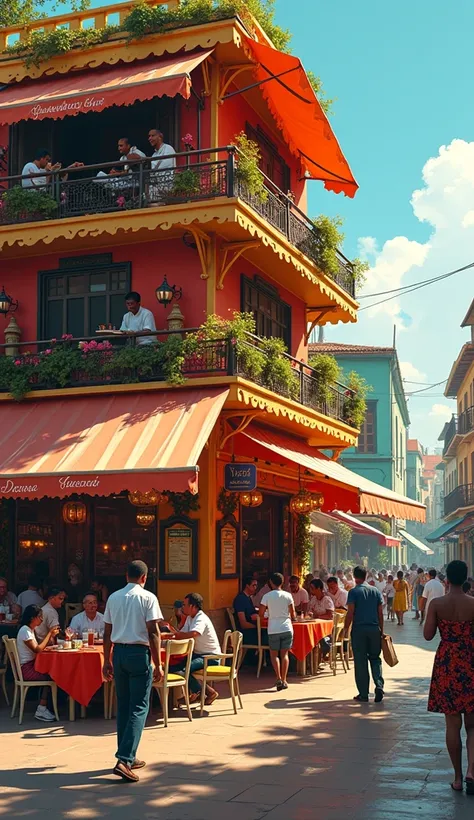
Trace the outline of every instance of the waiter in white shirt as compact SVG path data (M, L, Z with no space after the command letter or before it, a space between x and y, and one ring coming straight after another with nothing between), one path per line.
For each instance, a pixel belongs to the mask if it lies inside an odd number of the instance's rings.
M127 566L127 586L109 596L104 616L105 625L104 638L104 657L103 676L108 681L114 679L117 698L117 728L118 746L116 754L117 760L113 773L128 781L135 782L139 780L135 770L146 766L145 762L137 759L136 754L148 713L152 681L161 681L163 673L160 655L161 645L159 622L163 618L157 598L154 594L144 589L149 568L143 561L135 560ZM113 667L110 658L113 643Z
M141 306L141 297L139 293L131 291L125 296L125 303L128 311L123 317L122 323L120 331L129 336L134 336L138 334L147 334L138 336L136 343L138 345L152 344L156 342L157 338L153 333L156 329L154 317L151 311Z
M70 625L71 629L80 634L86 632L90 629L103 635L104 629L104 618L102 614L98 612L98 597L93 593L89 593L83 597L83 611L75 615L72 619Z

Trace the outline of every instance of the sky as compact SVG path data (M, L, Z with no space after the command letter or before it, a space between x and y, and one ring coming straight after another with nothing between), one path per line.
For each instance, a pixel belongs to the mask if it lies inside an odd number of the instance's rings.
M418 282L474 262L474 112L471 89L474 4L471 0L399 0L395 5L374 0L277 0L278 22L293 31L293 50L322 80L328 97L336 97L331 123L360 187L353 200L325 191L320 182L310 182L309 213L341 214L345 219L345 254L365 257L371 266L362 296ZM459 328L474 295L474 269L360 313L357 325L326 325L325 338L330 341L389 346L393 339L393 326L397 326L397 347L407 394L446 379L463 343L470 339L470 330ZM454 410L454 403L443 396L444 384L409 398L410 434L432 452L444 423ZM361 307L380 300L363 298Z
M467 0L399 0L395 5L375 0L276 0L277 22L293 32L292 48L308 69L320 76L328 96L336 98L331 123L361 188L353 200L326 191L320 182L309 182L309 213L344 216L346 240L343 249L348 257L363 256L371 266L361 297L361 309L377 300L366 296L438 276L474 261L474 107L472 103L472 33L474 29L474 2ZM409 398L410 434L431 451L440 445L437 436L455 408L453 402L443 396L444 384L425 391L426 386L445 381L462 344L469 339L469 330L459 326L474 296L474 269L373 308L360 310L358 324L326 326L325 339L331 341L390 346L396 325L397 348L407 393L422 390ZM104 0L92 0L92 6L102 5Z

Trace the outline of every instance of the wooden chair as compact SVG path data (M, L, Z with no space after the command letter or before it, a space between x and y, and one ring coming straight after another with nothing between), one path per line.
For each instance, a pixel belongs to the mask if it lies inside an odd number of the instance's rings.
M194 646L194 638L182 640L174 640L170 639L166 641L166 651L164 667L164 674L161 682L153 682L153 687L159 694L163 710L164 726L168 727L168 710L169 690L181 687L184 693L186 707L189 720L192 721L192 714L190 706L189 693L189 682L190 668ZM169 671L170 656L181 656L186 657L186 666L183 674L175 673Z
M9 705L9 700L7 691L6 686L6 676L7 666L0 668L0 675L2 686L3 693L6 701L7 705Z
M262 633L260 617L257 615L256 625L257 633L257 644L253 644L244 642L244 634L241 650L241 656L239 660L239 669L242 664L248 650L252 650L257 651L258 656L257 679L260 676L262 665L266 665L266 658L265 654L269 649L268 645L262 644ZM234 608L227 608L227 612L232 629L233 632L240 631L236 622Z
M214 655L204 656L204 666L203 670L197 671L193 675L201 684L201 704L200 713L202 714L204 709L207 683L228 680L234 713L237 714L237 697L241 709L243 709L238 679L239 662L242 646L242 633L236 630L232 632L228 629L224 636L222 647L222 653L218 655ZM231 665L226 665L222 664L216 665L209 665L209 661L217 658L224 661L231 660ZM229 644L233 652L228 652Z
M352 630L352 622L351 624L348 633L347 639L344 639L343 644L343 652L346 665L348 670L350 667L350 661L353 660L352 641L352 636L351 638Z
M75 603L71 604L65 604L66 618L66 626L70 625L71 620L75 615L80 613L83 609L83 603Z
M338 656L346 673L347 673L348 669L345 662L343 634L344 630L346 613L336 612L335 611L333 628L331 637L330 658L330 665L334 676L337 672L337 662Z
M19 724L22 723L25 702L27 693L30 688L35 688L49 686L52 691L53 708L56 719L59 721L57 702L57 684L53 681L24 681L15 639L3 635L3 642L5 646L8 659L12 669L15 687L11 716L13 718L15 715L18 697L20 692L19 718Z

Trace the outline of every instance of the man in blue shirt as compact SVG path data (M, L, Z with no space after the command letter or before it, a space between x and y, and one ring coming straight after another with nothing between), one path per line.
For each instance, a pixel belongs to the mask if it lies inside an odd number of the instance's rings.
M244 637L243 642L248 644L257 643L257 611L251 597L257 593L257 580L252 576L248 576L243 579L243 590L235 597L233 605L237 622L237 627L242 633Z
M378 589L365 583L367 573L365 568L357 566L354 570L355 587L349 591L347 603L348 609L345 624L345 638L347 639L352 624L352 645L354 657L355 677L357 687L359 694L353 699L362 702L368 702L369 688L369 662L375 687L375 702L382 702L384 695L384 680L382 676L382 664L381 660L382 638L384 624L382 595Z

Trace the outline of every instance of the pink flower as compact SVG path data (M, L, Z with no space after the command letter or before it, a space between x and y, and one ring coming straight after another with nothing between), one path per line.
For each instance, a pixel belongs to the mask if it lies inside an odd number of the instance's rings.
M78 348L82 350L85 348L87 343L83 341L80 341L78 344Z
M51 344L54 344L58 341L56 340L58 339L54 338L52 339L51 340Z
M67 198L66 192L62 191L60 199L63 204L66 200Z
M19 359L18 359L14 361L14 365L16 366L20 366L22 365L22 361Z
M117 205L120 207L124 207L126 202L125 197L123 196L119 196L116 201Z
M44 351L44 355L49 355L53 353L51 352L53 352L51 348L49 349L47 349Z
M61 337L62 340L65 341L69 340L73 338L73 335L71 334L63 334Z
M188 133L182 138L182 142L186 145L193 145L194 143L194 137L189 133Z

